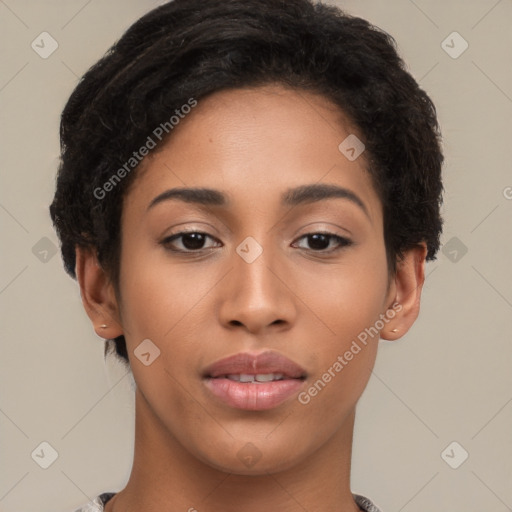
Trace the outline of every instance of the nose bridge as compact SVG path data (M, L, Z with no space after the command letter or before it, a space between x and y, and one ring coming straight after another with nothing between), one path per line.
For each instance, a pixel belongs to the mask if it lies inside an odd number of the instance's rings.
M228 296L225 296L222 311L223 321L241 323L251 330L258 330L277 321L291 321L294 311L293 302L289 296L289 291L275 269L281 267L278 261L283 255L279 255L279 248L272 246L270 234L261 230L254 236L247 236L235 248L235 252L233 256L233 266L230 279Z
M234 262L234 270L237 281L241 288L249 292L252 300L261 301L269 301L276 293L275 288L279 287L275 276L270 269L275 262L277 252L270 242L271 236L262 232L254 236L248 236L237 246L235 251L237 255Z

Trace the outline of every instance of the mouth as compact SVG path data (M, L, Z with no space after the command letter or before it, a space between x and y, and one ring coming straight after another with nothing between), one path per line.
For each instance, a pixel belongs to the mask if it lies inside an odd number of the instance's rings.
M269 382L280 381L291 378L283 374L285 373L269 373L265 374L230 374L214 378L225 378L236 382L247 383L264 383Z
M265 410L275 408L300 391L307 376L306 371L294 362L276 352L268 351L258 355L243 353L220 360L206 368L203 374L203 381L212 399L220 400L223 404L236 409L253 410Z

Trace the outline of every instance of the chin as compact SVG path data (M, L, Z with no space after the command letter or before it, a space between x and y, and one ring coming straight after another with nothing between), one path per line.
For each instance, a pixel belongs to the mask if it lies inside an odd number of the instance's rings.
M217 470L235 475L258 476L264 476L270 473L276 473L288 470L299 464L306 457L306 453L301 454L297 452L297 444L284 448L282 444L276 446L272 443L255 440L254 443L248 440L244 442L236 441L232 447L223 451L217 450L214 452L203 453L201 458L202 462ZM219 444L212 443L213 446L219 447Z
M283 472L292 468L298 464L297 460L288 458L284 459L277 456L277 454L273 456L262 458L257 462L252 465L247 465L239 461L236 456L229 459L222 457L222 460L216 459L211 459L206 462L212 467L217 470L234 475L245 476L268 476L268 474Z

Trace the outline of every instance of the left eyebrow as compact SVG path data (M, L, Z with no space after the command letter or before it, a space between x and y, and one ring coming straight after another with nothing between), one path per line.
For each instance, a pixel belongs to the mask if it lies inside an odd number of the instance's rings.
M346 199L356 205L370 218L367 207L357 194L348 189L330 184L309 184L286 190L281 197L281 204L291 206L296 206L300 204L309 203L335 198ZM208 206L227 206L231 205L231 201L226 194L216 189L204 188L174 188L165 191L154 198L147 207L147 211L160 203L170 200L179 200L185 202Z
M348 189L330 184L312 184L297 187L292 189L288 189L282 196L282 203L286 205L295 206L299 204L315 202L328 199L337 198L345 199L350 201L357 206L370 218L367 207L357 194Z

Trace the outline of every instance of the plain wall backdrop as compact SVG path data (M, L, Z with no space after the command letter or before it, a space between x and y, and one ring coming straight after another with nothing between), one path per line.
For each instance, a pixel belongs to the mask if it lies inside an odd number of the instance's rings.
M352 490L372 498L385 512L480 511L512 511L512 168L510 154L512 139L512 0L393 0L351 0L335 2L347 12L365 18L394 36L409 69L436 104L444 138L444 232L437 260L428 264L420 317L409 333L396 342L381 341L374 374L358 406L353 453ZM163 1L132 0L101 2L97 0L0 0L0 31L3 50L0 63L1 152L0 227L2 236L0 282L1 339L0 380L0 511L5 512L70 512L101 492L121 490L129 476L133 452L133 391L131 377L113 358L103 361L103 341L97 337L82 307L78 284L65 274L47 208L52 199L59 152L59 115L80 76L95 63L136 19ZM46 470L41 465L50 462L54 449L58 457Z

